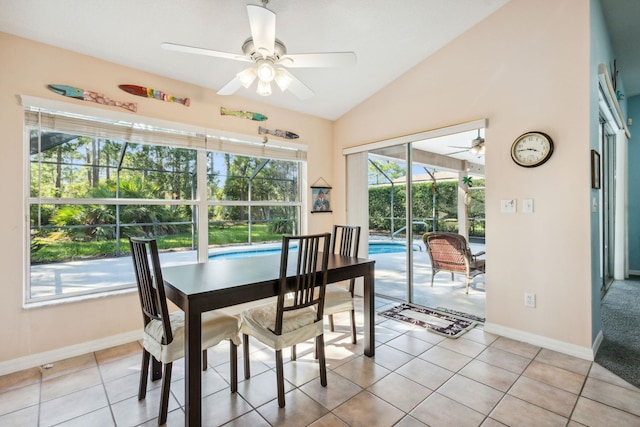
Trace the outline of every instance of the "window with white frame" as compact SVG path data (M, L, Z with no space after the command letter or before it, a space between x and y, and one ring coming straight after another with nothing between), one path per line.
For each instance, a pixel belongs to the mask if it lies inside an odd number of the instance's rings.
M25 297L27 304L130 289L136 285L129 253L128 238L134 236L154 237L158 240L163 266L197 262L197 251L213 251L216 247L280 241L282 235L299 233L301 208L300 170L306 154L302 151L264 147L236 140L226 140L211 135L105 119L35 107L25 108L25 129L29 188L27 197L29 270ZM201 224L207 224L207 233L198 233ZM206 222L198 219L199 212L206 213ZM198 171L205 171L206 179L198 178ZM198 182L206 182L206 188L198 188ZM207 242L198 242L200 236L206 236ZM198 167L198 162L205 161L207 167Z

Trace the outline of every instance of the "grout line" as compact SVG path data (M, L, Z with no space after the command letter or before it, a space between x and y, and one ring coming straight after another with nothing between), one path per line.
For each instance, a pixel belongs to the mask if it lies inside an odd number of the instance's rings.
M485 421L490 418L490 415L500 403L504 401L505 397L508 395L514 398L521 400L551 413L561 416L569 421L571 421L580 398L584 397L584 398L630 415L638 418L638 415L632 413L627 410L583 396L587 380L589 379L594 366L592 365L596 362L592 362L587 372L584 376L584 380L581 387L569 416L567 417L528 401L509 394L509 391L511 391L520 378L524 377L534 381L538 381L546 385L568 392L569 391L563 389L536 379L524 376L524 373L540 355L543 349L539 348L533 357L528 362L522 371L516 375L518 376L507 389L507 390L503 392L499 390L503 394L502 398L498 401L484 418ZM444 368L453 373L453 376L434 390L428 389L432 391L427 397L417 404L412 410L414 409L435 393L455 375L459 375L476 382L473 378L469 378L459 372L474 361L489 348L494 348L503 352L516 355L516 356L525 357L519 354L500 348L493 346L499 339L499 338L488 344L478 343L477 341L469 340L472 342L485 346L485 349L470 360L461 367L455 371L451 371L450 369ZM112 403L106 389L106 383L99 365L97 360L97 356L94 351L92 355L95 361L95 366L97 367L103 389L108 403L112 421L115 423L115 417L112 408ZM44 379L41 371L37 384L38 384L38 413L37 418L39 423L42 423L47 420L41 420L42 390ZM243 399L247 405L251 409L238 417L229 420L228 422L230 422L250 413L250 412L255 411L258 416L266 422L268 422L256 408L248 401L238 393L238 397ZM350 336L350 331L335 331L339 333L333 340L327 340L326 344L329 345L334 344L341 340ZM397 338L403 335L409 337L413 336L409 334L410 330L399 331L381 326L386 329L387 329L394 334L398 333L398 335L393 338ZM429 349L415 356L411 355L413 358L417 358L421 355L435 347L439 346L448 340L444 339L439 342L431 345ZM404 414L402 418L409 416L411 411L407 412L397 407L379 396L373 394L378 398L387 403L395 407ZM371 385L375 384L388 376L387 374L366 388L359 386L361 390L356 395L356 396L364 391L371 393L368 389ZM214 370L217 375L220 375L228 387L228 382L225 378L215 367L219 365L213 366L210 363L209 368ZM306 383L296 386L291 383L292 389L290 392L297 389L315 401L313 398L302 391L301 388ZM574 372L555 365L543 362L540 362L555 368L562 369L569 372ZM381 365L384 369L388 369L390 372L397 373L397 370L404 366L404 364L393 369L389 369ZM342 376L335 371L336 368L343 365L341 364L332 368L328 367L328 370L337 375ZM308 350L300 353L297 356L301 357L312 352L312 347ZM340 419L333 411L325 407L328 411L323 417L330 413L334 416ZM410 354L405 351L390 345L389 347L406 354ZM267 368L265 372L270 371L274 371L274 368L266 364ZM609 381L599 380L617 387L624 388L610 382ZM376 346L383 345L388 345L388 341L384 342L376 343ZM337 408L347 402L355 396L353 396L336 407ZM494 389L496 388L478 381L479 383ZM181 404L178 409L184 413L184 409ZM121 357L129 357L134 353L130 353ZM264 350L261 348L256 348L256 352ZM262 406L276 399L275 398L261 405ZM467 407L464 403L455 401L458 403ZM441 347L448 349L446 350L455 351L445 347ZM359 334L359 342L361 342L361 337ZM96 411L93 411L86 414L80 415L82 416ZM343 377L348 381L352 381L347 378ZM317 377L310 380L311 381L317 379ZM499 367L499 366L488 364L492 366ZM287 363L291 363L290 362L287 358ZM174 394L173 398L177 400ZM425 387L423 384L417 383ZM470 408L477 412L474 408ZM410 377L409 380L413 381ZM316 402L321 405L317 400ZM465 356L470 357L466 355L462 354ZM486 363L488 362L480 361ZM221 365L225 363L220 363Z

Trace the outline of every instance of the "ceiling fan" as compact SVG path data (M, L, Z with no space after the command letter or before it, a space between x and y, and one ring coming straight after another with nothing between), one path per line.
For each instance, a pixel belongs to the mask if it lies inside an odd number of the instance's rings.
M445 155L450 155L462 153L468 151L470 151L478 156L484 155L485 149L484 142L485 144L485 139L480 136L480 129L478 129L478 136L471 141L471 147L451 146L448 147L452 148L458 148L463 150L448 153Z
M220 95L230 95L236 92L240 87L249 88L257 78L257 94L264 96L272 95L271 82L275 82L282 91L289 90L295 95L302 100L310 98L314 94L312 90L284 68L322 68L347 66L356 64L356 56L354 52L313 53L299 54L287 54L285 45L275 37L276 14L265 7L269 0L262 0L262 6L256 5L247 5L251 36L244 43L242 47L242 55L166 42L161 44L162 48L175 51L216 57L252 63L252 65L240 72L216 93Z

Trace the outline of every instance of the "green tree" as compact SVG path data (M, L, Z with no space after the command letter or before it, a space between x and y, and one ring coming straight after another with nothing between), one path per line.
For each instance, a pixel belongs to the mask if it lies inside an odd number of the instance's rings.
M395 161L375 159L371 159L368 166L369 185L377 185L389 183L389 180L395 180L406 175L406 170L404 166L399 164Z

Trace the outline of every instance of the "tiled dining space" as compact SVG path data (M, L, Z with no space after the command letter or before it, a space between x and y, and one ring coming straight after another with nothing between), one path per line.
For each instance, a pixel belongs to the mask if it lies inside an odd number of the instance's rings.
M271 350L251 341L251 378L245 381L240 362L238 394L230 394L228 344L216 346L209 351L209 369L203 373L203 425L212 426L446 426L640 426L640 391L595 363L487 333L479 325L458 339L448 339L424 330L378 316L376 320L376 354L374 358L363 356L362 335L356 345L351 344L348 314L335 315L336 332L325 332L328 378L328 387L321 387L311 344L298 347L298 360L293 362L285 356L286 408L279 408L276 399L274 356ZM0 426L92 426L157 426L160 382L150 383L145 401L136 400L142 346L135 342L0 377ZM167 426L184 426L184 363L178 360L174 366ZM395 303L382 299L376 299L376 312L390 308Z

